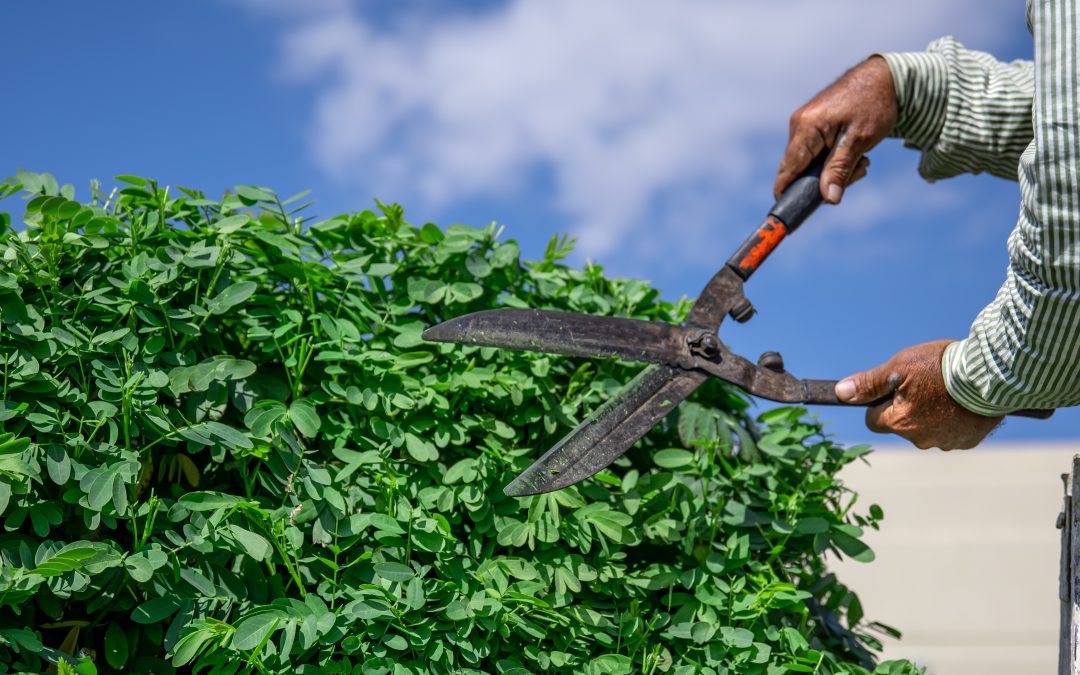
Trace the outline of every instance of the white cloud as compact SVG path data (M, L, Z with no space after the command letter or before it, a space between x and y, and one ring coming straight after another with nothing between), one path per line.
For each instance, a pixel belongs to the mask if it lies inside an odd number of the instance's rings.
M378 29L356 5L340 0L323 0L309 5L273 0L240 0L255 9L289 16L283 39L283 68L291 78L318 83L310 141L317 164L335 179L371 192L420 199L434 206L525 189L531 172L541 167L552 176L555 205L572 223L585 255L624 253L641 256L671 245L672 235L686 228L686 209L664 209L660 203L681 197L703 216L741 198L751 185L771 184L771 172L781 148L789 112L853 63L875 50L919 49L936 36L953 33L971 46L994 48L1025 30L1014 0L914 0L901 4L862 0L723 2L699 0L512 0L495 8L463 15L422 14ZM881 187L860 200L884 199ZM638 240L636 252L628 243L631 234Z

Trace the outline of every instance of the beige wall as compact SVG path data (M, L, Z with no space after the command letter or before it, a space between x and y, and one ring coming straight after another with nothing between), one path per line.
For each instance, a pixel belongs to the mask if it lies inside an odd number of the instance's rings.
M1080 442L1066 444L986 447L970 451L949 453L885 447L869 456L870 466L860 463L844 471L845 481L861 494L860 504L878 503L886 512L881 531L868 533L866 540L875 550L878 559L869 565L846 561L835 565L839 577L860 594L867 616L902 629L905 638L887 643L885 658L911 658L927 666L930 675L1054 675L1057 663L1059 532L1054 525L1062 503L1061 474L1070 470L1071 456L1080 450Z

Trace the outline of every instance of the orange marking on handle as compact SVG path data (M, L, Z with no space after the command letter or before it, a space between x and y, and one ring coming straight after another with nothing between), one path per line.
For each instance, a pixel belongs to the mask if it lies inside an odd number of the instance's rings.
M786 227L782 221L770 216L759 229L756 234L759 240L745 257L739 263L739 268L749 268L755 271L761 263L783 239L787 235Z

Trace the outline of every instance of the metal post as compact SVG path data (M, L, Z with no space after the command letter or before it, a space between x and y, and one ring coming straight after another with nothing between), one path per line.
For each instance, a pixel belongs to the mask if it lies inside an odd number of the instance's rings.
M1070 545L1071 519L1071 475L1066 473L1061 475L1064 487L1063 510L1059 513L1056 525L1061 533L1060 538L1061 542L1059 576L1059 602L1060 606L1059 629L1059 656L1058 675L1071 675L1070 632L1071 603L1070 598L1070 561L1071 549Z
M1059 650L1059 675L1080 675L1080 662L1077 657L1080 652L1080 560L1080 499L1074 499L1073 486L1080 485L1080 454L1073 457L1071 474L1063 474L1064 490L1063 512L1059 515L1057 525L1061 532L1061 551L1059 585L1060 611Z

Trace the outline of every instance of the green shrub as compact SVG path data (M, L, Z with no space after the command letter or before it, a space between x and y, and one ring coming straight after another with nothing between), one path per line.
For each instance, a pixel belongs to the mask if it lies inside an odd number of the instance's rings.
M858 537L882 517L876 506L863 514L834 474L868 449L837 447L801 408L780 408L751 420L744 395L712 382L608 471L574 488L527 499L506 498L500 490L513 476L635 373L639 365L424 343L420 330L444 318L501 304L679 321L689 303L670 304L641 281L605 278L597 265L576 271L560 263L569 242L553 240L541 262L522 262L514 242L499 242L495 228L410 226L396 205L302 225L293 205L262 188L240 187L219 202L129 176L124 188L80 204L50 176L21 173L0 186L0 196L27 192L25 229L0 213L0 516L0 672L43 670L59 660L63 672L103 672L428 673L866 673L878 645L857 599L827 571L821 554L831 549L865 561L873 556ZM895 661L874 672L915 673L912 665Z

